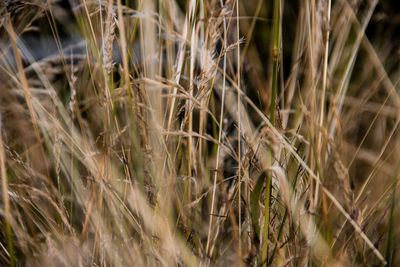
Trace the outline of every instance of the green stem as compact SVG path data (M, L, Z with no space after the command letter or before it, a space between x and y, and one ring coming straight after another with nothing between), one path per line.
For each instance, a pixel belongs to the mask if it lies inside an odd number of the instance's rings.
M279 46L279 37L280 7L280 0L275 0L274 7L274 25L273 48L272 54L273 58L273 63L272 86L271 98L270 113L270 120L273 126L274 124L275 126L275 118L276 98L276 94L278 83L279 60L280 55Z
M262 266L266 266L268 262L268 244L269 228L268 230L269 224L270 205L271 193L271 174L268 170L266 182L267 186L266 188L265 209L264 229L263 233L262 254ZM269 157L270 159L272 155L271 152Z
M279 38L280 34L279 30L280 18L280 0L274 0L274 22L273 45L273 65L272 84L271 88L272 90L271 94L270 115L270 121L273 126L275 126L275 117L276 99L276 95L278 83L279 59ZM268 244L270 212L271 188L271 181L272 179L271 172L268 172L266 183L265 213L264 226L263 236L262 251L262 265L267 267L268 263ZM273 152L271 147L268 157L268 165L272 167L273 161Z

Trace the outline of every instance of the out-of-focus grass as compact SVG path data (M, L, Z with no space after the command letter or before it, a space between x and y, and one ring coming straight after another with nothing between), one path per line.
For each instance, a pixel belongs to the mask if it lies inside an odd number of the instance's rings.
M0 161L2 185L0 205L0 265L21 266L238 266L369 265L398 265L399 230L396 223L399 213L397 192L400 97L398 93L399 31L398 17L389 1L266 1L259 0L197 1L139 1L103 0L33 1L3 1L0 5L0 130Z

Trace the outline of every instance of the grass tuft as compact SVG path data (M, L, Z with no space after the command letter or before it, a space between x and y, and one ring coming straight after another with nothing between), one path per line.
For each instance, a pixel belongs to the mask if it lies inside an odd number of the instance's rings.
M3 1L0 5L0 158L1 182L0 217L0 266L356 266L399 265L399 229L396 224L399 213L398 197L399 113L399 16L390 1L336 1L186 0L129 0L19 1Z

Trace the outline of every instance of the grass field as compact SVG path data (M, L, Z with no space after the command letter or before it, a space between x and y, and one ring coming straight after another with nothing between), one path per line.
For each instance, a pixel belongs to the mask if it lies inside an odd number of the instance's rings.
M368 266L399 266L400 218L398 184L400 177L400 92L400 13L395 1L361 0L315 0L295 1L273 0L68 0L18 0L0 2L0 168L1 172L0 215L0 266Z

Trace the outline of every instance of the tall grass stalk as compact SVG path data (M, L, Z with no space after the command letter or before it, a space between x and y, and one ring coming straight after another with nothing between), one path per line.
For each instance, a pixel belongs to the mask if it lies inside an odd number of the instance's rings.
M240 261L239 262L239 266L243 265L242 264L242 220L241 203L242 193L241 189L242 187L241 182L242 172L241 174L242 168L242 160L241 155L242 157L241 141L242 137L241 120L242 113L241 112L241 104L242 106L241 97L241 62L240 47L239 43L240 39L239 11L239 0L236 0L236 39L238 43L237 46L237 71L236 75L237 79L237 103L238 109L237 108L238 137L237 135L238 143L237 154L238 162L237 178L238 188L238 251Z
M275 127L276 99L278 83L279 62L280 56L280 16L281 12L280 5L280 0L274 0L273 25L273 40L272 63L273 64L272 71L272 77L270 111L270 115L269 119L273 127ZM266 194L265 199L264 223L262 245L262 262L265 267L268 262L269 230L271 202L271 191L272 175L270 171L268 171L266 182L266 188L265 190ZM272 148L270 148L268 157L269 161L268 165L271 166L273 165L274 161L273 162L274 153Z
M215 197L216 193L218 171L220 162L220 156L221 144L223 129L223 124L225 103L226 81L225 77L226 75L226 55L223 55L223 68L222 72L223 78L222 84L221 109L220 113L219 126L218 139L216 156L215 169L213 173L213 181L212 194L210 214L214 214L215 203L216 201ZM206 247L206 251L210 256L210 250L209 252L211 234L213 222L213 215L209 216L209 221L207 239ZM224 16L223 21L223 46L225 50L227 47L227 30L226 19ZM223 1L221 0L221 6L223 6Z
M3 134L0 130L0 161L2 188L3 201L4 205L5 221L4 229L6 237L8 253L9 263L10 266L14 267L16 263L15 261L14 248L12 234L11 222L12 218L10 210L10 205L8 193L8 183L7 172L5 162L6 162L5 155L3 139ZM0 115L0 125L2 125L2 118Z

